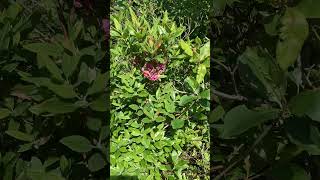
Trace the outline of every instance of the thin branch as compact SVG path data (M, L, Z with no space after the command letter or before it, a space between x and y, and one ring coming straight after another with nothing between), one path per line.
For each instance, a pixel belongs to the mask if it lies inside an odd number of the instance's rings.
M249 100L245 97L240 95L232 95L226 94L222 92L218 91L214 89L211 89L211 93L212 93L223 98L234 100L241 101L246 101Z

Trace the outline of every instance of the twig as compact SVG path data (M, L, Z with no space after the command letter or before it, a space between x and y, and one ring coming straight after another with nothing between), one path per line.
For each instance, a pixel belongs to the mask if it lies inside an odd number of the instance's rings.
M230 72L230 68L225 65L222 63L218 61L213 59L212 57L211 60L211 61L215 63L216 63L221 66L226 70L229 72Z
M236 84L235 77L234 75L238 68L238 63L231 72L230 70L230 72L232 79L234 87L234 89L237 95L239 95L238 89Z
M260 142L268 133L271 130L272 126L273 125L269 125L263 132L256 140L246 153L241 156L238 160L234 162L230 165L222 172L217 176L216 175L216 179L215 177L214 180L218 180L222 178L226 173L233 169L234 166L236 165L249 155L251 152Z
M232 95L226 94L222 92L218 91L214 89L211 89L211 93L212 93L223 98L234 100L242 101L246 101L249 100L245 97L240 95Z

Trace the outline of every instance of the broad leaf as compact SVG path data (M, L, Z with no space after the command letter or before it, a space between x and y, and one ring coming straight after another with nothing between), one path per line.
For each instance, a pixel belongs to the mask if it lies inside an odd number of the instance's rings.
M87 95L90 95L104 91L107 85L108 75L107 73L103 74L99 73L98 74L95 80L90 88L89 89L88 88Z
M62 101L56 98L52 98L47 100L39 104L32 106L29 110L33 113L39 115L46 112L56 114L61 114L74 112L74 111L79 107L73 104L73 103Z
M249 129L256 126L269 120L275 119L278 117L278 113L279 111L275 109L268 109L252 110L248 109L245 105L240 105L230 110L225 116L224 121L224 130L222 136L222 137L226 138L239 135L243 133Z
M100 153L96 153L94 154L89 158L88 163L88 168L89 168L91 172L95 172L100 170L103 169L106 164L106 163L103 157Z
M37 54L37 59L39 68L46 67L50 73L51 73L54 78L58 80L63 81L63 79L61 75L62 73L61 71L52 59L47 55L40 52L40 53Z
M76 135L71 136L65 137L60 140L60 143L64 144L66 146L72 150L76 152L83 153L91 151L92 147L92 146L89 140L86 138L82 136Z
M272 101L278 103L281 108L282 106L282 100L286 91L286 77L277 64L268 56L263 54L255 48L248 48L239 58L241 63L240 70L242 80L249 85L258 93L265 98L268 98ZM260 52L260 54L257 53Z
M309 116L312 120L320 122L320 91L305 91L292 98L289 103L289 107L292 113L298 116L301 116L305 115Z
M181 97L179 103L180 106L184 106L189 103L197 99L197 98L198 97L185 95Z
M7 134L10 136L15 138L16 139L23 141L32 142L34 139L35 138L31 135L24 133L20 131L12 130L7 130L6 133Z
M193 52L190 45L185 42L186 41L180 40L179 44L180 44L181 47L187 55L192 56L193 56Z
M200 64L198 67L197 73L196 80L200 85L201 81L202 83L207 72L206 66L204 64Z
M77 67L80 59L80 57L75 55L73 56L71 56L65 53L63 56L62 63L62 68L64 73L67 78L71 76Z
M320 18L320 13L319 9L320 5L320 1L318 0L301 0L299 4L294 8L298 9L301 13L302 12L306 18Z
M297 59L299 55L305 40L307 37L309 32L309 28L308 23L305 18L303 14L296 10L289 7L286 11L285 15L282 17L281 21L283 26L281 27L280 32L280 39L277 45L276 53L276 57L277 61L282 69L287 72L288 67L289 67L294 64Z
M42 53L47 55L50 56L56 57L61 56L62 52L63 52L63 48L60 46L56 44L44 43L31 43L33 44L29 44L22 46L26 49L32 52L37 53Z
M320 133L317 127L310 124L310 119L308 122L308 119L304 118L296 118L294 117L286 120L285 129L287 131L290 141L298 146L302 149L307 151L308 152L313 155L320 155Z
M171 121L171 125L173 129L178 129L183 127L185 122L185 120L181 119L175 119Z

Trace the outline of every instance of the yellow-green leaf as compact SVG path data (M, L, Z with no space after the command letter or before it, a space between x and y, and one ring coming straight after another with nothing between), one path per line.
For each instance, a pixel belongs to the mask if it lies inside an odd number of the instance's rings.
M179 44L180 44L181 47L187 55L192 56L193 56L193 52L190 45L185 42L184 40L180 40Z

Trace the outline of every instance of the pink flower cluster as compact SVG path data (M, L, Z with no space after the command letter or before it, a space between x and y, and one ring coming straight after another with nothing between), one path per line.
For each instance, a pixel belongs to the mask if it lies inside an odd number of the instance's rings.
M165 70L165 64L157 63L155 62L151 63L153 62L149 62L145 64L142 68L143 69L141 69L144 76L145 77L152 81L155 81L159 79L161 72L162 74Z

